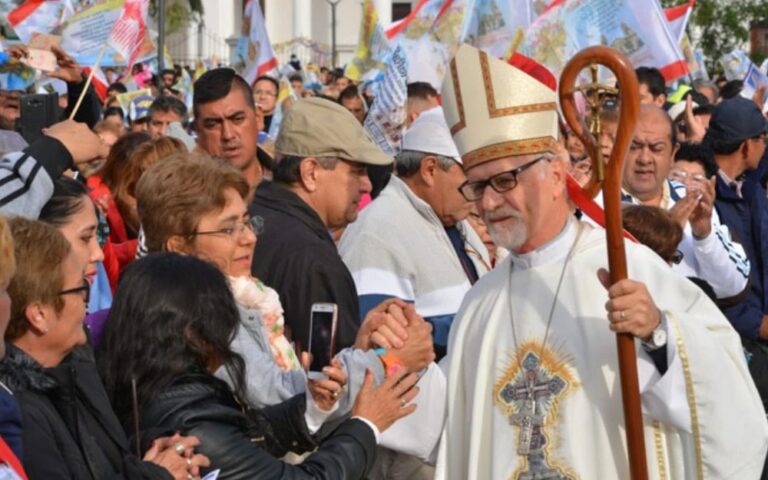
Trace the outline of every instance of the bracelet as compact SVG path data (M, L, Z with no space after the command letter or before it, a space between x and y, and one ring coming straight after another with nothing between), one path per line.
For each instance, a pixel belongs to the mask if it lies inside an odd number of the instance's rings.
M385 372L387 376L395 374L399 371L404 368L404 364L401 358L393 352L389 352L383 348L378 348L374 351L379 357L384 367Z

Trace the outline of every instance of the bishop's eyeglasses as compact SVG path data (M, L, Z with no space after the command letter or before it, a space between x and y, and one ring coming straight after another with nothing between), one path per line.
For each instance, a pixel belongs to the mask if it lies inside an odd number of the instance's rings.
M536 158L514 169L496 174L485 180L472 182L466 181L460 185L458 189L467 201L476 201L481 199L487 187L489 186L498 193L503 193L514 189L518 183L518 175L537 163L543 160L550 161L553 157L544 155Z

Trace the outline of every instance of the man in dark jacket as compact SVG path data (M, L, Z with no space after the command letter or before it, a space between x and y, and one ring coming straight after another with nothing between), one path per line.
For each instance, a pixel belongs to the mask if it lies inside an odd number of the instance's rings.
M297 101L284 117L275 147L277 164L273 182L261 182L248 213L263 217L265 226L255 249L252 273L278 292L285 311L286 324L292 339L298 342L301 348L307 348L311 307L315 302L330 302L338 305L338 327L335 347L342 348L353 345L360 320L357 291L351 275L338 253L331 232L340 230L356 219L360 196L371 191L371 184L366 171L366 165L385 165L393 163L368 137L353 115L339 105L327 100L311 98Z
M766 152L767 121L754 102L740 97L722 101L714 110L705 141L712 149L718 169L715 206L723 223L727 225L743 246L751 265L749 288L741 301L724 308L724 313L741 335L746 347L751 353L750 369L765 404L768 399L768 326L768 270L765 264L768 259L768 201L765 190L759 181L759 165Z

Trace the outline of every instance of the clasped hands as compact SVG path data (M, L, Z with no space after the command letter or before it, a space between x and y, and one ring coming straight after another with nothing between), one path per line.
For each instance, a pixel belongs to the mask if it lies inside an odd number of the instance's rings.
M396 355L402 364L403 370L397 376L401 378L408 374L420 371L431 363L435 358L431 334L432 326L417 314L413 305L393 297L381 303L368 312L358 332L354 347L361 350L368 350L379 347L384 348ZM317 406L323 410L328 411L332 409L346 385L348 378L337 359L333 359L330 364L322 369L327 378L323 380L308 380L308 387ZM302 363L306 368L309 364L309 357L305 352L302 356Z
M195 448L200 445L200 440L194 436L183 436L177 433L170 437L156 438L149 449L145 454L143 460L149 462L154 463L166 469L175 480L199 479L201 475L200 468L210 466L210 460L204 455L195 453Z

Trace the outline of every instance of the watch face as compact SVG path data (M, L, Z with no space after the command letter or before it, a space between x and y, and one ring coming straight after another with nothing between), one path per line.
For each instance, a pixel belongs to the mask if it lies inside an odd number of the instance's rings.
M663 328L659 328L654 331L652 337L652 341L655 347L659 348L667 344L667 332Z

